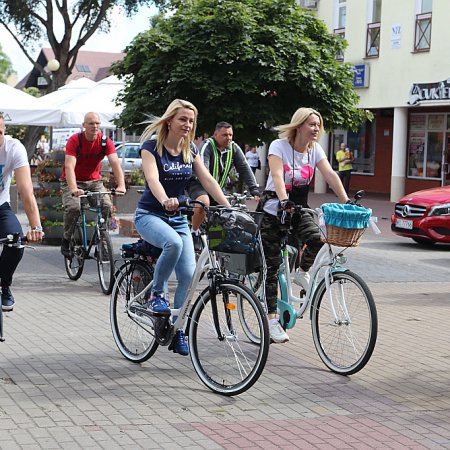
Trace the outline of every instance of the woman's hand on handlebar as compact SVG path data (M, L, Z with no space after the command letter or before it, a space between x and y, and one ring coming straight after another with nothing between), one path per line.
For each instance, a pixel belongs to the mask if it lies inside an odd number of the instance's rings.
M85 194L85 191L83 189L79 189L78 186L76 189L72 189L71 191L71 195L75 197L78 197Z
M169 198L165 200L162 203L163 208L167 211L176 211L179 207L179 203L177 198Z

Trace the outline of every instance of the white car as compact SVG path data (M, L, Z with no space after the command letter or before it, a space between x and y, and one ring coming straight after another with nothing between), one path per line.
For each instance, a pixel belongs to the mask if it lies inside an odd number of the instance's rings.
M124 144L119 144L116 148L117 154L121 162L122 167L125 172L130 172L136 169L141 169L142 164L142 160L139 154L140 144L128 142ZM101 171L109 171L110 169L108 158L107 159L106 155L101 164ZM123 148L125 144L125 154L123 158Z

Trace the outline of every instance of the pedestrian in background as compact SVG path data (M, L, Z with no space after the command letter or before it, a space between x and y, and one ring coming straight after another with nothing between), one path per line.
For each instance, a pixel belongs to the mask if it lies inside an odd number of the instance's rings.
M336 154L336 159L338 162L338 174L344 187L347 194L349 193L350 181L352 169L353 154L350 150L346 145L346 143L341 143L340 150Z
M261 169L261 164L260 159L255 146L248 146L248 148L245 154L246 158L253 173L255 174L257 169Z

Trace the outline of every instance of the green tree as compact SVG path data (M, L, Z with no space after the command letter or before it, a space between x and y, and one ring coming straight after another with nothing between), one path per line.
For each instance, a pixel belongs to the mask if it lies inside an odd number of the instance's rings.
M1 44L0 45L0 82L5 83L6 83L8 77L15 73L13 69L12 64L10 60L6 54L3 51Z
M339 127L354 128L368 117L369 113L357 108L358 97L352 86L353 72L351 66L337 61L335 55L345 47L345 42L327 31L325 25L315 16L299 7L294 0L190 0L170 15L161 14L153 18L151 30L140 34L126 50L127 57L112 68L115 73L126 80L126 89L122 97L126 107L121 117L121 126L132 127L145 121L149 114L160 115L173 98L182 98L192 101L199 109L198 134L211 133L216 122L223 119L232 123L239 142L267 141L273 137L272 127L289 121L294 111L301 106L313 107L321 111L328 129Z
M106 32L110 30L110 19L114 7L121 6L127 15L131 15L136 12L138 7L142 5L158 4L158 0L75 0L71 1L35 0L0 0L0 22L14 39L30 62L41 74L46 80L48 84L47 92L52 92L65 84L76 63L78 52L94 34L98 30ZM43 40L47 41L52 49L56 58L60 64L60 68L51 75L31 56L31 51ZM30 157L34 151L35 144L42 133L42 127L29 127L23 141ZM63 29L60 36L56 31L57 29Z

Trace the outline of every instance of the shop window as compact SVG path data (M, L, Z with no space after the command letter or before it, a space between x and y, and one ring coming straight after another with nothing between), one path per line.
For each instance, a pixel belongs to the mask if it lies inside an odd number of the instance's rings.
M356 132L348 131L347 138L347 145L353 153L354 160L352 164L353 166L353 173L358 174L367 174L374 175L375 147L375 135L376 125L375 120L371 122L366 122L361 126L360 126Z
M445 133L448 119L445 114L411 114L410 119L409 145L408 150L409 155L408 162L408 176L413 177L439 179L441 176L441 167L444 144Z

